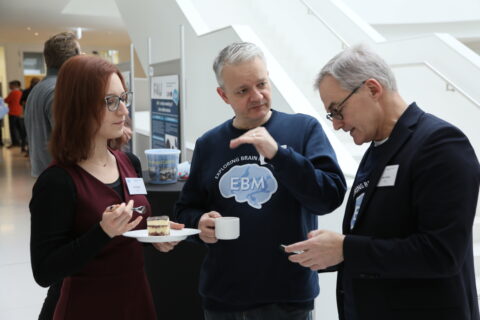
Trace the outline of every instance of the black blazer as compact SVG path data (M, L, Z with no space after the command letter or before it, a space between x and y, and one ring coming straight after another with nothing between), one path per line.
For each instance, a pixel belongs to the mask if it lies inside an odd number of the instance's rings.
M350 231L350 222L354 209L354 200L350 192L343 224L343 231L346 236L344 244L344 263L340 265L337 282L337 297L340 319L345 319L343 298L346 293L353 297L355 311L359 320L428 320L480 320L473 262L472 227L476 210L480 180L480 166L473 149L467 138L458 128L421 110L413 102L404 113L395 126L376 167L373 171L354 228ZM385 167L399 164L394 186L377 186Z

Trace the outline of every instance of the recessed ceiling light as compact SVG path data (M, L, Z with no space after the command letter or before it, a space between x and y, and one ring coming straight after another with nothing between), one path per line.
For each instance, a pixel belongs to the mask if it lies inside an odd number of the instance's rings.
M29 31L31 30L31 27L29 27L25 28Z
M37 36L40 34L37 32L35 32L34 35Z

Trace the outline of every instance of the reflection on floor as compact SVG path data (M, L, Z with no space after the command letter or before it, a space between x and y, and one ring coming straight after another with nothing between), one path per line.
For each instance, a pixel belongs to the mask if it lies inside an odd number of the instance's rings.
M29 251L30 231L30 216L28 206L31 195L31 190L35 180L30 174L30 166L29 159L25 158L18 147L10 149L4 147L0 149L0 319L31 320L37 318L46 294L46 289L42 288L35 283L31 272Z

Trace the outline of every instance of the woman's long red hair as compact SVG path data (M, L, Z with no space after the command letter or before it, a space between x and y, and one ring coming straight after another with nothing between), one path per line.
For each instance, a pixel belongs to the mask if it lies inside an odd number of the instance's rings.
M125 83L121 73L115 65L99 57L82 55L73 57L66 61L62 66L58 74L55 91L55 96L53 108L53 115L54 125L49 147L54 160L61 164L70 165L86 159L90 156L94 136L99 129L106 109L104 99L109 79L112 74L116 73L121 80L125 90ZM110 144L117 148L121 147L123 138L118 138Z

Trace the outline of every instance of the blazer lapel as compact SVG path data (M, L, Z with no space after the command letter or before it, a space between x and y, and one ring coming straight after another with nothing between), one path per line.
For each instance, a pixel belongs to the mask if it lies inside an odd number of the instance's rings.
M385 168L388 163L402 147L407 142L413 131L412 128L418 121L420 117L424 112L415 105L413 102L399 119L392 132L389 139L386 143L384 153L380 156L376 165L370 176L369 183L357 217L355 225L352 231L360 224L362 219L368 214L364 212L368 206L369 202L375 193L376 188ZM350 231L349 223L353 212L354 199L350 199L348 207L348 214L344 215L350 217L347 223L343 224L344 231Z

